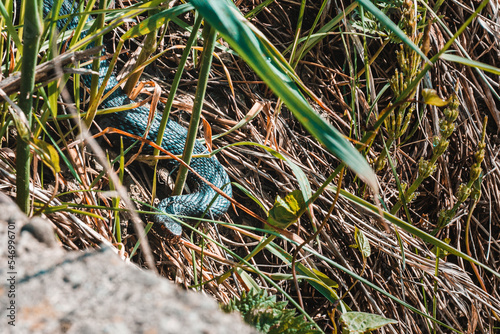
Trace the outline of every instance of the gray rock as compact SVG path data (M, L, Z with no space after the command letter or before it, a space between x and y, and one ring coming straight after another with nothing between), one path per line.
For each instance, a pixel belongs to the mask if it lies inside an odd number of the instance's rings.
M237 314L228 315L220 311L216 302L208 297L180 289L167 280L124 262L108 248L89 252L65 252L54 241L51 224L39 218L29 220L8 197L0 193L0 275L1 279L0 290L0 333L150 333L183 334L198 333L202 334L236 333L241 334L258 332L243 323ZM16 255L9 259L9 235L15 243ZM12 309L11 302L15 309L15 318L10 317ZM15 263L11 269L8 261L13 259ZM14 320L15 327L8 323Z
M51 225L45 220L39 217L33 217L30 221L21 228L21 233L26 232L30 233L38 242L43 243L50 247L56 246L56 239L54 235L54 231Z

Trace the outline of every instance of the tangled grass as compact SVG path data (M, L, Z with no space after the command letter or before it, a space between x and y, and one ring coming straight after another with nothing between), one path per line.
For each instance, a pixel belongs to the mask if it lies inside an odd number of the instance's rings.
M385 2L374 5L370 3L276 1L235 1L238 8L270 42L295 71L314 110L353 143L377 171L378 195L347 168L331 152L331 148L318 142L319 133L304 131L309 128L268 89L274 84L256 73L248 59L231 51L236 46L219 38L202 109L205 139L217 152L217 156L234 182L236 203L220 221L203 220L186 226L180 243L171 244L151 230L138 248L142 228L137 220L147 221L153 200L169 195L169 173L159 170L156 176L146 165L130 161L155 162L151 157L123 155L111 159L87 138L85 146L69 117L69 92L62 90L64 82L46 78L46 92L35 95L36 115L31 138L40 138L61 149L55 153L39 144L30 166L30 213L49 218L61 243L67 249L79 250L107 245L123 256L188 288L205 291L224 304L252 288L265 290L294 305L323 331L339 330L339 317L351 310L383 315L398 322L378 329L382 333L430 333L467 332L494 333L500 329L499 275L500 267L500 200L499 141L500 25L497 3L431 2ZM151 80L167 98L189 35L187 28L195 21L190 11L154 32L159 58L144 70L141 80ZM4 100L2 110L0 161L0 190L15 197L15 135L20 132L12 107ZM199 49L192 49L173 101L172 117L188 127L189 114L193 110ZM15 87L9 92L16 102L16 86L7 80L18 66L6 59L20 59L3 15L1 88L6 91L6 82ZM137 56L149 37L128 38L117 60L125 78L131 72L125 63ZM270 215L283 217L275 198L292 194L284 208L296 199L299 207L277 232L265 223ZM148 16L145 11L113 29L106 46L109 53L124 34ZM295 189L317 191L317 199L304 205ZM51 173L47 160L60 159L61 172ZM124 201L119 183L125 185L132 201ZM127 8L129 4L117 0L115 8ZM121 15L129 11L110 11L105 15ZM110 171L103 162L115 161ZM75 109L87 110L76 101ZM398 22L396 31L389 21ZM39 62L51 59L44 55Z

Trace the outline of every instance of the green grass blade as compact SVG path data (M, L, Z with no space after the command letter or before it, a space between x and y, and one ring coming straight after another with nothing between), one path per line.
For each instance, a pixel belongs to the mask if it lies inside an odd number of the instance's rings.
M339 270L343 271L354 279L359 281L360 283L364 284L412 311L442 326L455 332L460 332L431 316L423 312L404 301L394 296L377 285L371 282L365 278L360 276L356 273L343 266L329 258L317 252L313 249L308 246L304 246L304 250L310 253L320 259L326 262ZM266 232L274 236L283 238L285 240L293 244L298 245L296 241L291 240L273 231L268 231L253 227L247 226L237 225L242 228L246 228L250 230L257 231ZM249 262L244 260L243 263L250 267ZM279 248L272 253L276 255ZM270 250L270 246L266 245L266 249ZM287 257L279 257L283 260Z
M452 62L458 63L471 67L478 69L498 75L500 75L500 68L495 67L484 63L473 60L463 57L447 53L445 53L440 56L441 59L446 60Z
M209 156L212 156L218 153L224 149L233 146L238 146L247 145L256 146L262 148L275 157L286 162L294 174L296 178L303 197L306 202L311 198L312 191L307 177L300 167L293 162L286 156L275 150L264 145L252 142L238 142L223 147L216 150L212 152Z
M241 185L235 182L232 182L231 185L236 188L237 188L242 192L249 198L253 201L267 214L268 214L268 211L260 199L258 198L247 189L245 188Z
M198 130L199 122L201 117L201 113L208 83L213 56L214 49L217 35L216 30L207 24L205 24L204 33L206 32L203 48L203 52L201 56L201 65L191 114L191 118L184 148L182 159L188 166L191 160ZM188 170L187 166L180 165L172 195L181 195L187 178Z
M212 1L192 0L191 2L199 12L221 35L228 43L285 103L295 116L303 125L306 129L355 172L374 189L377 189L376 177L365 159L342 135L315 112L304 97L291 77L287 69L291 69L284 59L269 48L270 42L263 43L263 35L256 36L257 29L249 22L243 16L231 1L227 0Z
M321 254L320 254L307 246L304 249L338 269L344 272L353 278L391 299L399 304L412 311L426 318L431 320L435 323L440 325L455 332L460 332L454 329L433 317L421 311L404 301L392 295L388 292L352 271L344 267Z
M433 245L452 254L462 258L479 266L490 272L500 278L500 273L499 273L482 263L433 236L387 212L383 212L384 218L388 220L388 221L428 243ZM341 196L373 213L378 216L379 214L378 208L374 205L342 189L340 191ZM330 186L331 191L335 192L337 188L334 186Z
M136 6L131 6L127 13L120 16L113 20L106 26L93 32L93 34L87 36L82 39L73 45L68 51L71 52L81 49L85 47L100 36L103 36L108 33L112 31L123 24L129 20L134 18L139 15L159 5L163 0L153 0L153 1L142 3Z
M304 38L300 39L299 42L306 40L306 43L299 49L298 56L293 59L293 63L297 62L325 37L330 36L330 32L334 30L340 22L356 8L358 7L358 2L354 2L344 9L344 10L331 20L322 26L316 33ZM287 49L285 52L289 51Z
M315 289L319 292L333 304L335 304L339 299L339 297L334 289L320 282L321 281L317 275L312 271L299 262L296 262L295 266L298 273L304 276ZM274 243L270 243L270 244L266 246L266 249L279 258L288 265L291 265L292 256L288 253L282 248Z

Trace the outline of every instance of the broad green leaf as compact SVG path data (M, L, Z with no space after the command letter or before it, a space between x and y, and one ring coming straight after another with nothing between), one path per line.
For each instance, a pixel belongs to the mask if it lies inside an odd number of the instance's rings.
M369 0L357 0L364 8L374 15L377 19L397 36L401 41L407 45L412 49L419 54L426 63L430 63L429 59L425 55L418 46L414 44L400 28L388 17L380 10Z
M379 315L361 312L348 312L341 315L340 320L342 324L343 329L342 333L357 334L367 333L373 330L375 330L389 324L394 324L399 322L393 319L389 319Z
M283 229L285 229L292 224L296 222L299 217L299 214L305 206L305 202L303 198L302 194L300 190L295 190L290 193L283 199L278 195L276 198L274 206L270 209L269 214L267 221L268 221L270 225Z
M302 94L293 79L294 75L288 63L276 52L270 47L271 43L261 34L257 35L258 31L250 22L246 20L233 3L228 0L191 0L190 3L194 5L207 22L215 28L225 40L238 54L265 82L284 102L295 116L311 134L319 140L329 150L343 161L376 191L377 189L376 177L366 160L343 136L314 111Z
M471 67L479 69L488 72L498 75L500 75L500 68L495 67L487 64L466 58L448 53L443 53L440 57L440 59L458 63Z
M434 89L423 89L422 92L422 96L424 100L424 103L440 107L443 107L449 104L449 99L447 100L443 100L437 93Z

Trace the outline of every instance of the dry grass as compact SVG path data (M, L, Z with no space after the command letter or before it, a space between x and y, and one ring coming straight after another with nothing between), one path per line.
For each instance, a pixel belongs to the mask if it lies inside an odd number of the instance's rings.
M494 333L500 326L492 311L500 315L500 280L480 269L478 279L468 262L449 256L439 263L439 275L435 277L435 261L429 245L400 230L404 245L405 263L395 235L384 232L374 216L340 198L323 230L311 246L320 253L356 273L362 273L363 260L358 250L352 248L355 227L361 229L370 242L372 250L363 276L388 292L424 312L432 313L432 297L437 299L437 319L463 332ZM430 80L441 96L448 97L457 86L461 108L448 151L438 161L437 171L419 189L419 196L408 206L413 224L428 233L436 226L438 211L452 207L459 184L467 182L480 138L483 117L488 116L482 196L473 213L470 228L471 256L495 270L500 271L500 169L498 132L500 124L499 101L472 67L441 61L431 71ZM308 134L286 109L276 112L277 101L256 76L241 61L225 54L223 58L235 85L237 99L233 98L220 62L214 65L203 115L210 123L213 135L231 129L257 102L265 104L258 116L243 128L213 143L217 147L241 141L250 141L266 145L289 156L305 172L312 187L316 189L340 163ZM351 114L362 120L352 138L360 138L360 132L372 125L369 108L375 96L368 96L364 78L354 81L354 75L364 67L355 49L356 35L334 33L317 46L298 66L297 72L307 85L333 112L318 111L346 135L351 133ZM225 303L248 287L237 273L219 285L214 279L233 267L235 260L216 244L186 230L180 244L170 244L154 233L147 236L159 274L187 287L202 283L198 287ZM252 193L268 209L272 207L275 197L297 189L295 178L287 165L256 147L236 146L224 150L218 157L232 179ZM114 211L104 209L77 208L105 218L100 219L66 209L46 215L52 222L63 245L69 249L85 249L107 244L125 257L129 255L137 239L126 214L122 214L123 248L117 244L113 232ZM376 313L399 321L398 325L386 327L379 332L404 333L430 333L434 327L422 317L373 290L359 283L349 290L356 280L315 257L299 258L304 265L317 268L339 284L338 295L354 310ZM401 182L411 183L416 177L419 158L432 155L432 137L438 133L440 109L419 104L420 119L413 117L410 128L415 128L415 134L403 144L390 151ZM471 58L498 67L500 50L498 14L494 5L490 5L460 37L459 42ZM279 0L268 6L252 21L281 51L293 42L299 3ZM394 73L396 45L376 39L367 39L369 58L374 57L370 67L373 91L379 92ZM263 234L231 226L204 223L198 228L241 256L248 254ZM326 332L332 330L332 304L307 283L301 280L300 289L305 309ZM151 201L151 170L135 162L125 169L125 183L132 198L146 203ZM332 205L336 193L326 191L313 206L313 221L304 216L290 231L304 239L320 224ZM86 146L74 146L66 152L74 162L78 173L89 185L102 169ZM454 220L437 237L464 251L465 222L470 206L468 201L459 210ZM452 32L474 11L469 3L450 1L444 3L439 12ZM180 53L172 52L147 71L163 88L165 97ZM93 191L67 193L56 200L79 204L112 206L112 193ZM190 109L196 70L191 69L186 75L175 103L182 111L174 112L173 117L183 122ZM1 150L0 191L15 196L13 169L5 164L13 161L10 137ZM378 175L382 199L390 209L399 197L394 175L387 165ZM269 252L264 251L250 261L264 273L290 273L290 268ZM50 184L41 173L33 176L33 196L41 204L52 196ZM262 223L240 210L231 209L221 221L261 227ZM451 37L437 24L433 24L431 31L431 55ZM363 184L348 172L344 177L342 187L350 192L367 197ZM183 44L185 36L182 30L171 23L163 47ZM247 196L236 189L234 198L265 220L265 213ZM86 189L68 173L62 173L60 192ZM368 153L368 159L375 159L384 148L379 135ZM318 9L312 1L306 9L305 32L312 22ZM393 97L388 89L377 103L373 112L381 111ZM281 280L278 284L296 298L297 293L292 280ZM488 84L500 95L499 75L488 75ZM336 6L347 7L347 3L332 4L324 14L324 21L336 15ZM245 13L254 7L253 1L239 1L239 8ZM108 181L105 177L92 189L108 190ZM358 67L355 72L346 65L346 53L352 65L357 56ZM140 250L131 260L143 266L143 254ZM280 239L278 244L291 253L295 247ZM251 274L262 288L273 290L265 281ZM342 32L352 32L354 28L341 25ZM34 160L34 170L40 171L41 163ZM437 333L448 332L446 328L437 327ZM158 196L169 194L160 188Z

